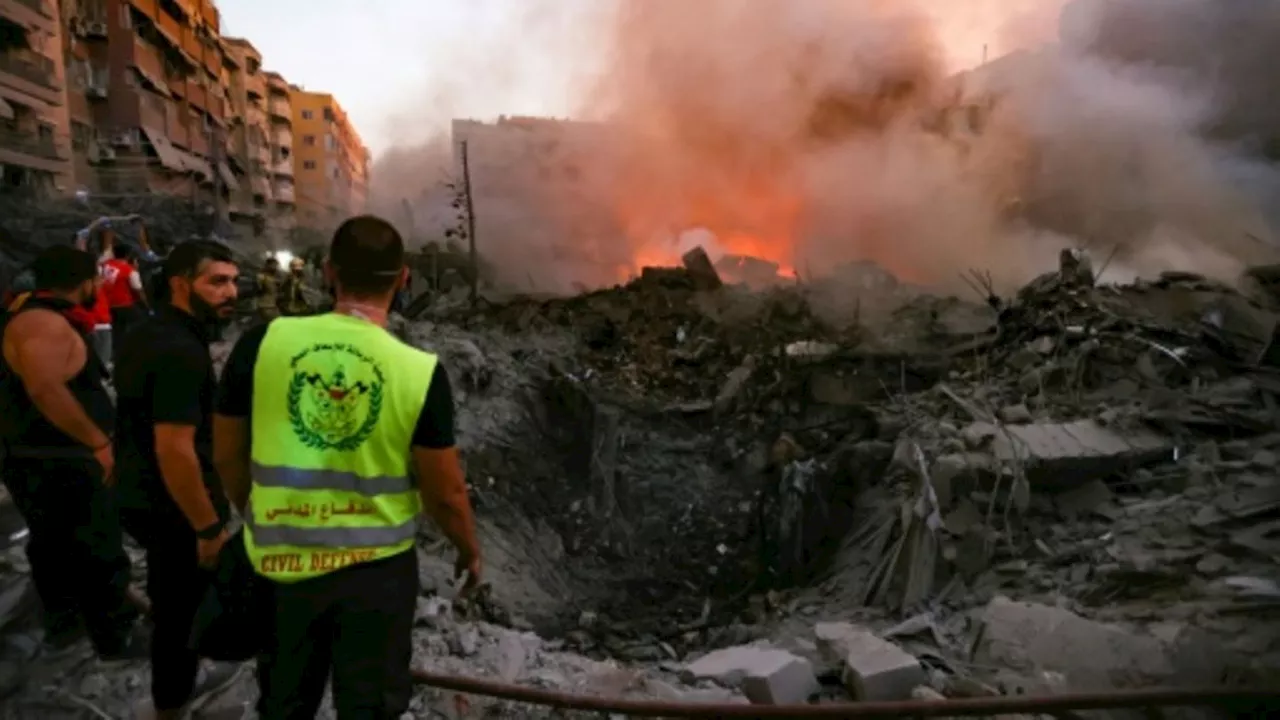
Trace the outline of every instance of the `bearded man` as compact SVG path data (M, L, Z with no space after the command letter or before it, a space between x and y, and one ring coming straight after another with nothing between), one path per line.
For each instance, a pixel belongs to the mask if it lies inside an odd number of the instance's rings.
M197 611L213 577L211 571L228 536L229 506L213 464L211 427L215 385L214 367L208 346L222 324L230 320L236 307L238 269L228 247L210 240L191 240L174 247L163 263L163 277L167 287L154 316L137 325L121 343L115 375L117 394L117 467L121 497L121 517L126 531L137 540L147 554L147 589L152 605L151 682L152 708L138 713L163 719L182 717L195 702L233 682L237 667L202 663L189 644Z

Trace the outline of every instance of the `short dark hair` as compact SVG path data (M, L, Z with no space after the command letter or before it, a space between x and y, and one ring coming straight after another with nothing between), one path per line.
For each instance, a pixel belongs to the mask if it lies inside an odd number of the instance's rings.
M132 246L120 243L118 243L112 246L112 254L115 259L126 261L132 260L137 256Z
M356 296L378 296L391 292L405 267L405 251L403 239L395 228L387 221L372 215L360 215L344 221L334 233L329 251L329 260L336 282L343 292Z
M208 261L234 263L234 256L230 248L223 244L212 240L197 239L179 243L170 251L163 263L162 275L165 280L176 277L193 278L198 274L203 264Z
M55 291L69 291L77 289L84 283L97 277L99 273L97 260L91 253L66 245L56 245L43 250L32 263L31 268L37 289Z
M198 239L185 241L175 245L163 261L159 272L155 274L151 284L151 294L153 302L168 302L171 298L169 280L174 277L195 278L205 261L226 262L235 262L233 253L226 245L213 241Z

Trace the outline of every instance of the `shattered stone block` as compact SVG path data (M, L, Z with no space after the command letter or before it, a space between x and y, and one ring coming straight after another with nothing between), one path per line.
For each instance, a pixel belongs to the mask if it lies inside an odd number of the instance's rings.
M714 290L722 287L722 281L719 275L704 249L700 245L686 252L682 258L682 262L697 288L701 290Z
M1071 691L1083 692L1108 690L1123 687L1158 685L1172 677L1174 671L1169 647L1157 637L1132 632L1123 628L1086 619L1066 609L1032 603L1016 602L1004 597L995 597L982 612L983 630L974 660L979 664L994 667L1004 667L1027 674L1049 672L1060 673Z
M842 664L841 678L849 692L860 701L890 701L911 699L913 689L926 683L927 678L920 661L893 643L881 639L870 632L848 623L818 623L814 630L820 650L825 658L836 660Z
M688 665L681 674L683 681L710 680L725 687L740 688L752 703L778 705L804 703L819 688L811 663L786 651L771 648L750 646L738 646L714 651Z
M1172 441L1147 432L1118 430L1107 428L1090 419L1066 423L1043 423L1005 426L997 430L993 428L992 451L997 460L1008 463L1021 463L1030 481L1045 486L1072 486L1115 473L1130 470L1170 457L1173 449ZM965 431L966 435L983 433L972 427ZM992 426L980 422L986 431Z

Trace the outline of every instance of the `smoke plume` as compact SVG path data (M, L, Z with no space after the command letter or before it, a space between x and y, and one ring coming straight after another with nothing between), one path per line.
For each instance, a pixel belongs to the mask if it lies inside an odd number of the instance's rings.
M1141 273L1174 267L1233 279L1243 264L1270 257L1270 228L1260 209L1277 177L1264 156L1280 136L1280 101L1266 95L1268 51L1280 39L1280 4L1244 0L623 0L579 30L601 41L560 50L601 71L595 82L580 84L582 114L604 120L612 141L577 153L571 164L589 166L590 191L550 192L547 182L520 198L517 191L488 191L487 206L537 204L537 212L486 227L479 201L482 243L497 243L506 255L519 258L519 274L536 285L555 273L543 273L531 253L505 253L519 243L580 243L585 254L604 264L671 262L679 258L681 230L699 228L714 234L716 253L748 254L816 275L851 260L874 260L906 280L947 285L965 268L988 268L1004 286L1048 269L1059 248L1070 244L1114 260L1114 267ZM614 232L575 233L547 207L589 204L614 222ZM404 176L426 149L382 160L374 176L397 162ZM529 230L533 216L561 226L540 235ZM979 64L984 53L994 60L980 69L957 75L959 68ZM615 280L606 266L589 280Z

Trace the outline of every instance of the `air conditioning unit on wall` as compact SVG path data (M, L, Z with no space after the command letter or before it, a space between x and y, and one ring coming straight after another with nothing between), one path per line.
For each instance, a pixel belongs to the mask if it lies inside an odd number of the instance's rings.
M87 23L86 33L91 36L106 37L108 33L107 24L102 21Z
M108 94L107 88L103 86L91 85L86 88L86 95L91 98L98 99L105 99Z

